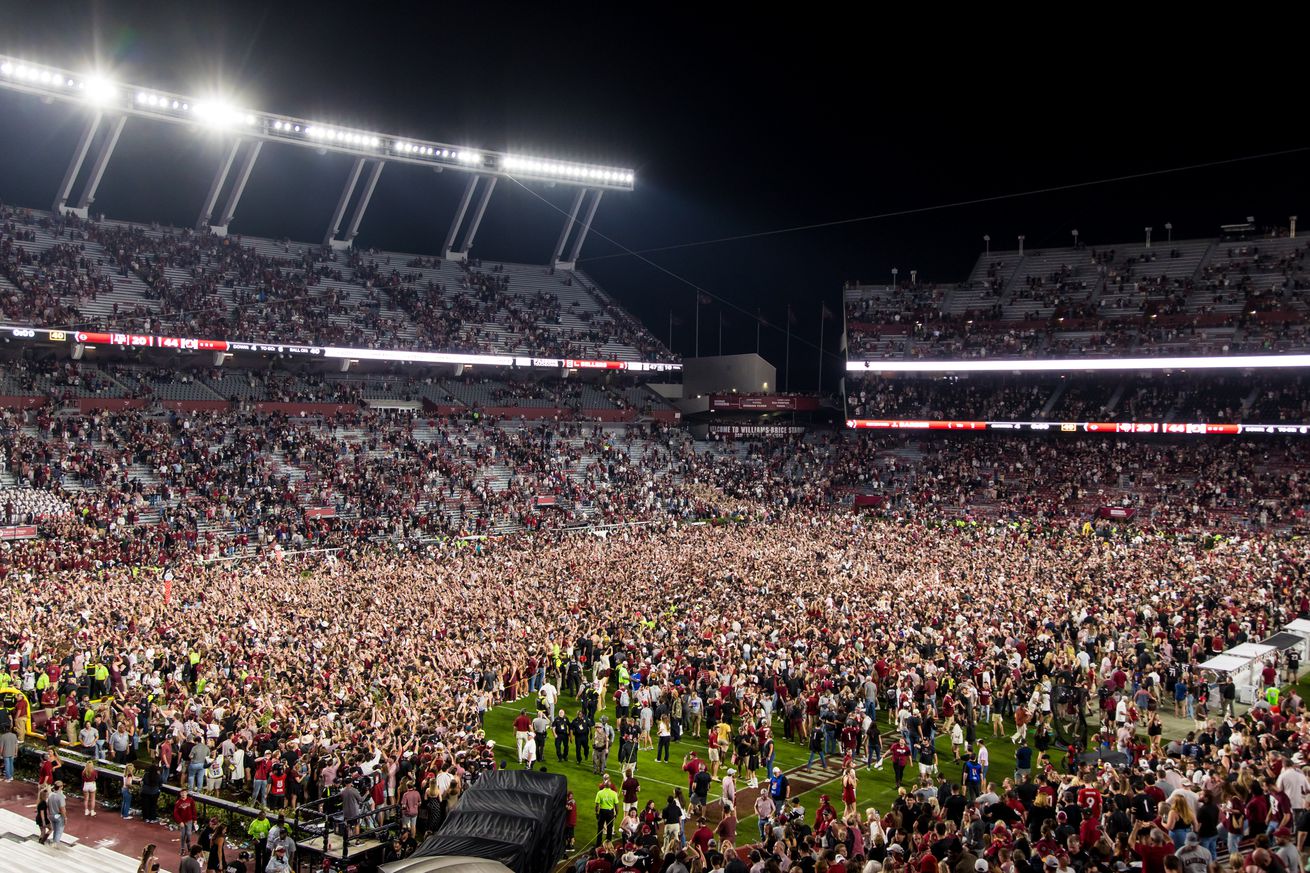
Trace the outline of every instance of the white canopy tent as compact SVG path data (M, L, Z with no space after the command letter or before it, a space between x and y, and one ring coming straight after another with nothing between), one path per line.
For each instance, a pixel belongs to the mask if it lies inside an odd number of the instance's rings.
M1278 649L1274 646L1248 642L1232 648L1207 660L1200 665L1202 669L1218 674L1225 674L1231 677L1236 687L1238 703L1250 704L1254 702L1262 687L1260 674L1270 654L1276 656Z

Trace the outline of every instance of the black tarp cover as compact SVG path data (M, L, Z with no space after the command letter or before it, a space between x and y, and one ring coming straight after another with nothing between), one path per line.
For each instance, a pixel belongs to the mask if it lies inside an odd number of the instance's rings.
M567 779L561 774L502 770L483 774L461 798L438 832L428 837L412 857L469 856L497 861L516 873L549 873L563 852Z

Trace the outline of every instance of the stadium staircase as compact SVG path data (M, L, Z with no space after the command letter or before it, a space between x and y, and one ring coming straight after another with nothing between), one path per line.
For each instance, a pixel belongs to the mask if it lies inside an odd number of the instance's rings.
M85 845L72 835L65 833L58 847L39 844L39 829L31 819L9 810L0 810L0 873L109 873L137 873L139 860L103 847Z

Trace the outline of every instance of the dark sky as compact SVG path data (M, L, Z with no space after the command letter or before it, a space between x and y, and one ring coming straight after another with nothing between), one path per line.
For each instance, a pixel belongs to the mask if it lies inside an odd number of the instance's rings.
M732 5L735 17L694 6L455 3L416 4L46 3L0 1L0 51L80 70L96 58L121 81L199 95L221 85L251 107L468 145L630 166L637 170L637 191L605 194L582 266L664 339L674 312L674 349L691 355L695 293L690 286L632 257L601 258L620 251L600 233L633 250L901 210L1307 146L1307 90L1293 38L1302 25L1265 16L1246 33L1232 10L1155 23L1100 7L1072 7L1034 19L977 18L933 6L922 21L892 19L877 6ZM1254 215L1261 224L1281 223L1305 206L1310 152L1282 157L825 229L648 255L660 266L781 327L789 301L797 312L790 384L799 390L816 384L820 300L837 311L844 279L884 280L893 265L931 282L964 278L990 232L994 248L1012 247L1019 232L1034 246L1064 244L1075 226L1089 245L1139 239L1143 226L1173 222L1175 238L1214 235L1218 224ZM217 145L183 128L129 123L96 204L111 216L192 224L217 160ZM345 176L348 160L299 149L265 147L233 230L319 240ZM47 208L78 129L75 110L0 93L0 199ZM391 166L384 172L359 242L415 252L439 249L459 189L453 176ZM548 257L561 219L536 197L501 182L475 247L482 257L541 263ZM755 350L754 320L725 308L724 352ZM718 301L702 308L702 353L718 351ZM780 330L765 328L762 352L782 369L785 345ZM562 189L534 189L559 206L569 199ZM832 357L826 372L831 387L839 368Z

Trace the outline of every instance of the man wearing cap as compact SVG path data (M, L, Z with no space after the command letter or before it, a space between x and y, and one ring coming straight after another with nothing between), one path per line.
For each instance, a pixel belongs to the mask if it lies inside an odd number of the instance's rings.
M735 803L736 787L735 782L736 769L729 768L726 773L721 785L722 795L722 802L725 807L733 806Z
M47 810L52 826L52 845L60 848L67 817L67 806L62 781L54 781L53 789L47 798Z
M781 808L783 804L790 799L790 787L788 779L776 765L772 771L772 775L769 781L769 794L777 807Z
M1303 870L1301 855L1297 848L1293 843L1293 831L1286 826L1276 829L1273 835L1276 845L1273 851L1282 861L1286 870L1290 873ZM1192 873L1185 869L1184 873Z
M288 873L291 869L286 847L279 845L274 850L272 857L265 868L264 873Z
M1207 873L1212 860L1209 852L1200 843L1199 837L1194 831L1186 835L1183 846L1176 853L1178 859L1182 866L1183 873Z

